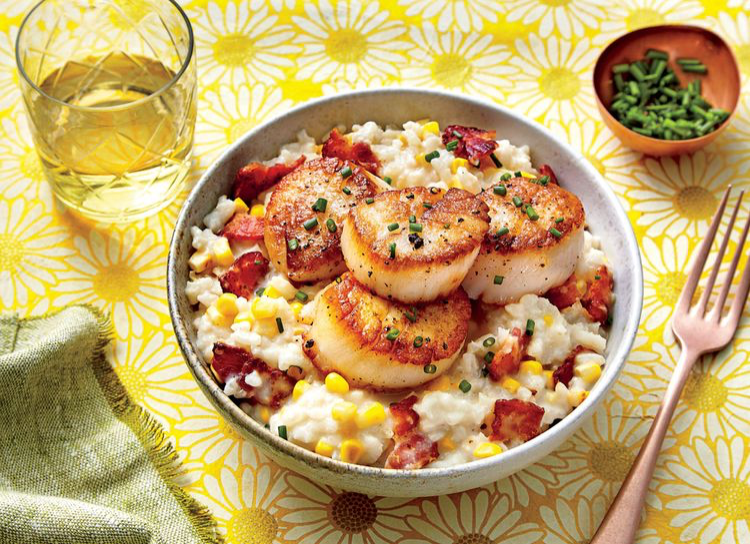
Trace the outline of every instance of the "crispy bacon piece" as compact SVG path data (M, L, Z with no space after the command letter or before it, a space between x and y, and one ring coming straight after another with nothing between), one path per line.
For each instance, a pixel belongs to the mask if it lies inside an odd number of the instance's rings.
M413 408L418 399L414 394L390 406L390 413L394 420L393 427L395 446L386 461L385 467L397 469L416 469L421 468L438 458L439 454L437 443L433 442L426 436L418 431L419 415Z
M450 125L444 129L442 136L442 140L444 144L457 140L458 144L456 148L453 152L455 156L469 160L473 164L479 163L482 158L487 156L495 150L498 144L495 140L496 135L495 131L487 131L479 128L456 125ZM455 133L461 134L460 139Z
M548 175L550 183L557 185L560 185L554 172L550 166L546 164L544 164L539 167L540 176Z
M254 242L263 240L264 234L264 218L252 216L248 213L236 213L232 218L225 226L221 234L231 241L235 240L240 241L247 241Z
M544 409L532 403L516 399L497 400L494 407L494 419L492 423L492 433L489 438L493 441L499 441L503 442L514 439L523 441L527 441L539 434L541 422L544 413Z
M377 174L380 164L378 159L372 150L369 144L362 142L350 143L335 127L330 133L327 139L323 144L322 149L322 157L333 157L354 162L358 164L373 174Z
M291 164L286 164L280 163L268 166L255 162L250 163L240 169L236 175L233 187L233 192L234 198L239 197L248 204L262 192L268 189L279 181L286 175L305 162L305 157L303 156Z
M283 400L290 395L297 380L294 379L281 370L269 367L266 363L254 357L250 352L238 347L232 346L220 342L213 345L213 356L212 367L223 383L234 376L238 377L237 384L249 394L250 401L274 408L278 408ZM257 372L263 381L262 385L258 387L249 386L244 378L253 372Z
M249 300L253 296L255 288L259 281L268 272L269 266L269 262L260 251L251 251L240 256L227 270L220 278L220 284L223 291L232 293L239 297L243 297Z
M491 362L488 366L489 375L492 380L499 381L507 375L518 372L522 358L528 345L529 337L522 331L518 327L514 327L503 345L493 358Z
M580 299L580 294L577 287L577 279L573 273L562 285L550 289L544 296L554 305L561 310L571 306Z
M606 266L602 265L596 270L596 278L589 285L587 291L581 300L582 304L593 320L603 324L607 320L609 312L609 307L613 285L613 280Z
M577 355L582 352L587 351L584 347L579 345L572 351L553 373L553 383L555 387L559 381L561 384L562 382L567 388L574 374L574 363Z

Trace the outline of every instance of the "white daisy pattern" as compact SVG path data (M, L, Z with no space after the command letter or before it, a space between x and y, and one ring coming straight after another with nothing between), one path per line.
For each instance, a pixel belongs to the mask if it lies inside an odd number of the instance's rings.
M739 64L742 75L746 78L750 77L750 14L746 11L742 10L734 16L726 12L719 13L717 17L710 20L712 27L722 36L726 39L733 48Z
M541 120L545 122L595 114L596 108L590 82L590 70L596 58L596 50L592 48L588 38L577 39L573 42L553 36L545 40L532 33L526 41L519 39L514 42L517 54L507 61L519 69L519 73L512 78L512 86L508 91L508 104L532 118Z
M18 110L14 115L6 117L0 120L0 167L0 179L4 180L0 188L0 193L6 198L11 199L21 196L28 199L38 197L51 207L51 192L46 180L39 157L34 147L24 114Z
M531 466L497 482L494 487L499 494L507 495L511 501L511 505L515 507L519 506L526 507L532 503L532 498L536 499L547 494L549 489L557 484L557 480L554 470L564 467L564 462L555 456L549 455Z
M590 501L583 497L578 498L572 505L560 499L555 502L554 509L546 506L540 507L540 515L548 530L544 540L544 544L576 544L589 541L606 513L607 504L603 497L597 496Z
M18 85L18 78L19 78L15 56L15 40L19 29L15 25L6 31L0 32L0 111L13 108L21 103L21 96ZM20 2L15 5L21 4Z
M471 94L486 95L501 101L509 78L519 71L507 63L511 56L510 50L502 45L494 44L491 35L465 34L457 30L440 32L430 23L424 23L421 28L413 27L410 36L415 46L409 53L411 61L402 71L403 82L415 85L435 87Z
M595 27L600 20L605 18L605 10L600 2L588 0L569 0L565 2L544 3L533 0L514 0L502 4L507 11L507 20L511 22L516 21L521 21L525 24L529 24L539 21L539 30L540 36L545 38L551 35L553 30L557 30L563 39L570 39L574 36L582 36L585 29Z
M302 45L304 50L299 59L298 78L312 77L313 81L319 82L330 79L333 83L343 78L352 83L378 75L399 78L399 66L404 62L403 52L411 46L404 39L407 29L402 23L389 19L389 12L381 9L379 2L355 2L320 0L316 2L305 2L305 17L295 16L293 20L299 30L295 43Z
M603 45L628 31L632 31L644 27L665 24L688 24L703 13L703 6L696 0L622 0L618 2L607 3L606 8L607 19L601 22L599 26L599 31L594 39L595 44Z
M426 19L438 16L437 28L441 33L451 29L457 29L463 32L480 31L484 28L485 22L494 23L498 20L496 12L498 8L497 3L490 0L399 0L399 4L406 7L406 16L420 16Z

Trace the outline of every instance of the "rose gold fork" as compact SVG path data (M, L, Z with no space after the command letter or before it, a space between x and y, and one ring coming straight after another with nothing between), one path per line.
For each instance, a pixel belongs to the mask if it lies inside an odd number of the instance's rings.
M750 226L750 216L746 222L736 251L715 304L707 312L707 306L727 247L743 196L741 192L706 285L698 303L691 309L691 303L724 212L731 190L731 185L725 193L706 235L699 247L689 275L676 306L672 323L672 328L681 345L682 352L650 430L634 463L618 494L590 544L631 544L639 527L644 502L665 434L684 386L694 363L704 354L720 350L731 341L736 331L750 288L750 260L746 265L735 296L727 315L722 318L723 310Z

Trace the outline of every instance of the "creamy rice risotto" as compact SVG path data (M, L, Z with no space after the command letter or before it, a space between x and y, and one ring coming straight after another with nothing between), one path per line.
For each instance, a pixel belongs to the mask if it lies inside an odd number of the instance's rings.
M278 435L319 454L352 463L407 469L450 466L496 455L541 433L583 403L602 372L612 298L612 275L597 239L585 230L583 206L575 196L561 188L550 166L532 164L528 148L496 137L494 131L422 121L384 129L372 122L354 126L348 134L337 128L320 145L303 130L270 161L248 164L238 172L231 199L224 196L204 219L205 228L192 227L191 273L185 291L194 308L198 347L224 388L243 410Z

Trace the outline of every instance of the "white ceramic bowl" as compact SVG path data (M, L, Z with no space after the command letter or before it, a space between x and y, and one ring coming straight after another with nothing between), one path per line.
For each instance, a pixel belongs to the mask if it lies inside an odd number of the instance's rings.
M176 336L191 371L204 393L224 418L242 435L279 464L321 482L343 489L376 495L411 497L456 492L488 484L524 468L550 453L574 433L599 405L618 377L636 334L642 307L642 271L638 246L631 226L615 195L591 164L541 126L507 109L475 99L436 91L390 88L337 95L307 103L253 129L226 150L198 182L182 208L171 243L168 265L168 291L170 311ZM220 195L229 194L236 170L251 160L266 160L276 156L282 144L295 140L298 130L305 129L317 139L323 138L332 127L374 121L381 125L401 125L404 121L431 118L442 125L461 124L496 130L499 137L510 139L514 145L530 145L533 164L547 163L552 166L563 186L580 197L584 204L591 232L600 238L614 271L616 300L613 324L607 346L605 370L587 400L559 423L530 441L497 456L449 468L427 468L419 470L393 470L348 464L318 455L280 438L247 415L223 392L195 347L193 312L185 294L191 245L189 230L214 208Z

